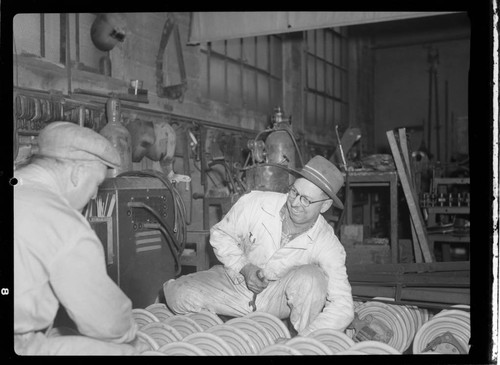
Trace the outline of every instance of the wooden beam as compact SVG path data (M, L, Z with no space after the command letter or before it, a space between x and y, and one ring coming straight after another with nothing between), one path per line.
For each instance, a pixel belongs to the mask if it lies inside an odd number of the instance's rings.
M409 300L428 301L442 303L470 304L470 289L464 288L404 288L401 293L401 297L400 300Z
M423 224L423 219L422 214L417 204L417 200L409 182L408 172L400 153L399 148L395 139L394 133L392 130L386 132L399 176L407 202L409 208L410 214L415 226L415 230L417 234L419 244L422 251L425 262L433 262L428 246L425 228Z
M347 266L347 273L350 275L359 271L366 273L373 272L402 273L419 272L417 273L426 272L436 272L459 271L470 271L470 261L457 261L455 262L444 262L422 263L411 263L389 264L359 264Z
M353 296L370 297L386 297L395 298L398 293L400 297L394 302L397 303L406 302L407 304L414 305L418 305L422 307L438 307L444 304L452 305L453 304L470 304L470 288L400 288L400 292L398 292L398 288L389 286L362 285L354 284L352 287Z
M462 272L444 272L422 273L391 274L389 273L365 273L359 272L355 274L350 273L349 280L352 283L376 283L389 285L390 284L404 284L410 286L420 286L433 287L437 286L444 287L470 287L470 272L460 271Z
M406 128L401 128L397 131L399 131L399 139L405 162L409 169L410 175L411 176L410 183L412 189L415 189L415 185L414 176L409 155L408 146L406 136ZM416 241L418 241L418 237L415 230L415 226L412 220L410 218L411 230L412 238L415 262L419 263L423 263L422 253L420 247L420 243Z

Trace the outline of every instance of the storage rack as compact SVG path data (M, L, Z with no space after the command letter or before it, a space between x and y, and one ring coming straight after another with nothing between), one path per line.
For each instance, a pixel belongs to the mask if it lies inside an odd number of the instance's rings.
M427 212L428 216L427 221L428 235L428 239L431 250L435 250L435 244L438 242L442 243L442 261L452 261L451 248L451 244L455 243L459 244L470 245L470 235L468 231L457 234L449 224L451 231L447 233L444 229L440 232L434 233L430 232L432 228L437 229L446 227L439 221L438 217L447 216L466 216L470 214L470 195L468 186L470 185L470 178L451 178L434 178L432 182L431 192L423 194L421 205ZM450 186L461 186L461 192L450 192Z

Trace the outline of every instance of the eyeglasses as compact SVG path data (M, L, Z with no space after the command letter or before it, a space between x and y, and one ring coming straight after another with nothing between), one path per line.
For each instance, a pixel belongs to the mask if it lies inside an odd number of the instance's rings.
M298 195L299 199L299 200L301 204L305 207L307 207L314 203L321 202L331 199L329 198L313 201L311 201L306 197L298 193L298 192L292 184L289 188L288 193L290 199L295 200Z

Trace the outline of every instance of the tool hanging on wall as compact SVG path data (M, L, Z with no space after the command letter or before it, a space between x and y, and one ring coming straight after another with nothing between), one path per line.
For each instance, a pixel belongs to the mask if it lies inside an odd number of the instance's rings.
M172 13L168 13L161 36L160 45L156 60L156 79L157 93L158 97L163 97L181 102L183 101L184 94L187 89L187 80L183 57L182 48L178 26ZM167 86L164 85L164 79L163 60L165 51L172 32L174 33L174 38L181 83L179 84Z
M111 63L110 52L119 42L123 43L126 37L126 30L127 28L126 19L124 15L116 13L103 13L97 14L96 18L92 24L90 32L91 39L95 47L106 54L99 59L99 69L101 74L110 77L111 75Z
M100 50L106 52L112 50L119 42L123 42L126 36L126 21L124 15L117 13L103 13L97 14L96 18L92 24L90 32L92 43Z

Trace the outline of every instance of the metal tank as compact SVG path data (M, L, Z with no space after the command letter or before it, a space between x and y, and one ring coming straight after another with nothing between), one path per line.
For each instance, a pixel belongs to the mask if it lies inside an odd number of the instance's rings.
M126 127L122 124L121 117L121 104L119 98L112 96L114 97L109 98L106 104L106 112L108 123L98 132L103 136L109 140L118 151L120 156L121 164L119 168L108 169L107 176L109 178L115 177L121 173L132 170L132 138L130 133Z
M285 118L280 107L274 109L272 118L273 126L259 133L254 140L249 141L248 146L252 153L253 164L245 168L246 176L247 190L260 190L267 191L286 192L289 185L294 181L295 177L290 173L290 169L297 169L296 158L296 153L300 158L300 151L294 138L291 126L291 117ZM265 140L259 138L266 135Z

